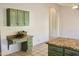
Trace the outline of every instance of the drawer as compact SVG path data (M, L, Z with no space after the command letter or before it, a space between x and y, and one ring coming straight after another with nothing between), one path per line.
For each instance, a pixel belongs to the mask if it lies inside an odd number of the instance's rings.
M32 43L30 44L28 44L28 49L32 49Z
M77 51L76 51L69 49L65 49L65 55L75 56L79 56L79 52Z
M48 50L56 51L59 52L63 52L63 48L61 47L56 46L52 45L48 45Z
M63 56L63 52L61 53L56 51L48 50L48 56Z
M28 40L28 44L32 44L32 40Z
M32 40L28 40L28 46L32 46Z
M28 48L33 46L32 45L32 44L28 44Z

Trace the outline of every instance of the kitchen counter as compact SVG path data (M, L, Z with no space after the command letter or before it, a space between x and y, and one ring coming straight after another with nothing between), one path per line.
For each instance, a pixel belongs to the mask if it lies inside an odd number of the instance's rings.
M48 44L49 44L53 45L51 44L59 46L64 47L72 48L76 50L79 50L79 40L75 39L65 38L60 37L58 38L57 38L49 40Z

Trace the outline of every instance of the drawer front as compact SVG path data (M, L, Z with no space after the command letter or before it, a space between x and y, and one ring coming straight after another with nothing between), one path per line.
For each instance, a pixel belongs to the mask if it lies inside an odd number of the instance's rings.
M65 55L75 56L79 56L79 52L71 50L72 49L65 49Z
M28 44L32 44L32 40L28 40Z
M61 53L56 51L48 50L48 56L63 56L63 53Z
M48 45L48 50L50 50L59 52L63 52L63 48L51 45Z
M30 38L28 41L28 50L31 50L32 48L32 40Z
M28 40L28 46L31 47L32 47L32 40Z
M28 48L32 48L32 44L28 44Z

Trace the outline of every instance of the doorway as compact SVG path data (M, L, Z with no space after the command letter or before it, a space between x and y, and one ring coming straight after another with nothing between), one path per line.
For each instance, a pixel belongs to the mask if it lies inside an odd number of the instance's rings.
M50 14L49 19L49 39L55 38L59 36L59 25L58 21L59 23L58 14L56 8L50 8L49 11L49 16Z

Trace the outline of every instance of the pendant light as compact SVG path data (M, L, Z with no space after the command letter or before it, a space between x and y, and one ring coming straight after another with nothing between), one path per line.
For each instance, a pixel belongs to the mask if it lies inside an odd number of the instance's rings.
M79 7L77 4L73 4L72 10L73 9L78 9Z

